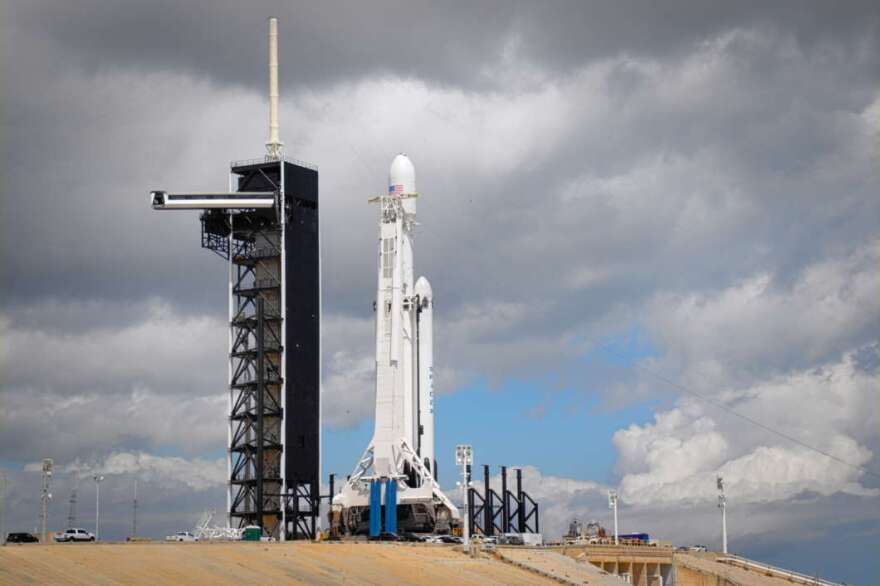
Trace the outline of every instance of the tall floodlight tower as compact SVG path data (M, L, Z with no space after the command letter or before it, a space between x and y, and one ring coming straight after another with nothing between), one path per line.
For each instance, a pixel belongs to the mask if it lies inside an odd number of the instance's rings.
M416 187L414 166L405 154L395 156L390 168L388 192L369 201L379 204L378 258L375 312L376 403L374 436L342 491L333 500L334 508L342 512L340 518L345 532L378 534L383 531L380 515L384 502L385 518L384 532L393 532L397 529L415 531L445 530L453 519L459 519L458 510L441 490L437 482L434 443L432 318L433 297L430 285L424 277L414 280L413 232L416 222Z
M47 525L48 519L48 504L52 497L50 490L50 484L53 471L54 461L50 458L45 458L42 463L42 479L41 502L41 539L42 543L48 543Z
M150 193L153 209L201 209L201 247L214 251L228 262L229 286L228 452L227 517L231 527L261 526L265 535L279 539L315 538L319 499L320 449L320 258L318 212L318 172L314 166L285 157L279 136L278 27L276 18L268 19L269 131L265 157L231 163L228 192Z
M6 473L0 469L0 540L5 541L6 537L5 528L5 517L6 513L5 508L5 497L7 485L7 480Z
M618 493L613 490L609 490L608 493L609 507L613 512L614 534L614 541L615 545L619 545L618 520L618 504L619 500Z
M718 476L716 481L718 492L718 506L721 510L722 522L722 553L728 553L727 536L726 505L726 497L724 493L723 477Z
M138 502L137 495L138 481L135 477L134 482L133 498L132 507L132 531L131 535L134 537L137 536L137 514Z
M95 483L96 489L96 507L95 528L95 532L94 536L96 541L100 539L99 535L100 523L100 483L104 481L105 477L99 474L94 474L93 479Z
M470 471L473 461L473 450L471 445L458 445L456 448L456 464L461 467L462 475L462 480L459 484L463 505L463 543L466 548L469 544L470 538L470 530L468 500L467 496L471 485L470 478Z

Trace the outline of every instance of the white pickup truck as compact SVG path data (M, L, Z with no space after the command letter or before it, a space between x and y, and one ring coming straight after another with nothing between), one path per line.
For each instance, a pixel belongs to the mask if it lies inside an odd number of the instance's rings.
M95 536L84 529L78 528L70 528L65 531L56 533L54 536L55 542L95 541Z

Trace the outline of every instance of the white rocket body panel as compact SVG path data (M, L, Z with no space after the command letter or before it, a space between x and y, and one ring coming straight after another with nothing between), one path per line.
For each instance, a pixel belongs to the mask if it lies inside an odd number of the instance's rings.
M395 395L396 361L392 356L392 348L399 340L399 336L393 336L395 319L393 320L395 269L397 258L397 226L393 223L382 223L380 227L380 247L378 281L376 308L376 414L374 440L391 441L400 434L401 426L394 407L396 399Z
M417 311L413 298L414 293L413 258L412 240L408 229L401 243L402 295L408 301L403 305L401 313L401 353L400 386L403 391L404 436L412 447L418 452L418 408L417 385L418 379L416 353L416 319Z
M403 204L414 200L410 197L401 197L401 205L393 218L386 216L383 209L380 226L377 309L377 333L376 428L374 441L393 441L403 437L413 449L418 450L418 403L417 388L419 377L416 367L415 319L417 313L412 301L414 290L414 271L412 237L415 209L414 204L407 209ZM415 172L411 161L404 155L399 155L393 160L389 177L389 196L409 196L415 186Z

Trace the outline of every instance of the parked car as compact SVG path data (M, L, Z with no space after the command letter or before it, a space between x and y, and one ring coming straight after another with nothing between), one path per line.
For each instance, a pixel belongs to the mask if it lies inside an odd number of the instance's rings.
M441 543L448 544L462 544L464 540L460 537L449 535L440 535L436 537L438 537Z
M54 533L54 538L56 542L74 542L81 541L86 542L95 541L95 536L84 529L78 528L70 528L62 532Z
M429 535L425 537L424 542L426 543L439 544L444 543L440 540L439 536L433 535Z
M8 534L6 538L5 543L35 543L39 542L39 538L30 533L24 532L14 532Z
M506 533L497 537L497 541L499 545L524 545L524 541L522 535L517 533Z
M708 550L707 546L703 545L693 545L688 548L689 551L698 552L705 552Z
M164 541L179 542L193 542L198 541L198 538L191 533L187 531L182 531L172 535L166 536Z

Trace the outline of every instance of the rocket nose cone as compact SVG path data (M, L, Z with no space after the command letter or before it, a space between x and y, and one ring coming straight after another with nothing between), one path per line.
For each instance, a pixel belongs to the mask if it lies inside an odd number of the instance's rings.
M430 284L428 280L423 276L418 278L418 279L414 287L414 290L416 294L423 298L432 298L432 289Z
M407 194L416 193L415 170L411 161L405 154L401 153L396 156L392 162L389 173L389 193Z

